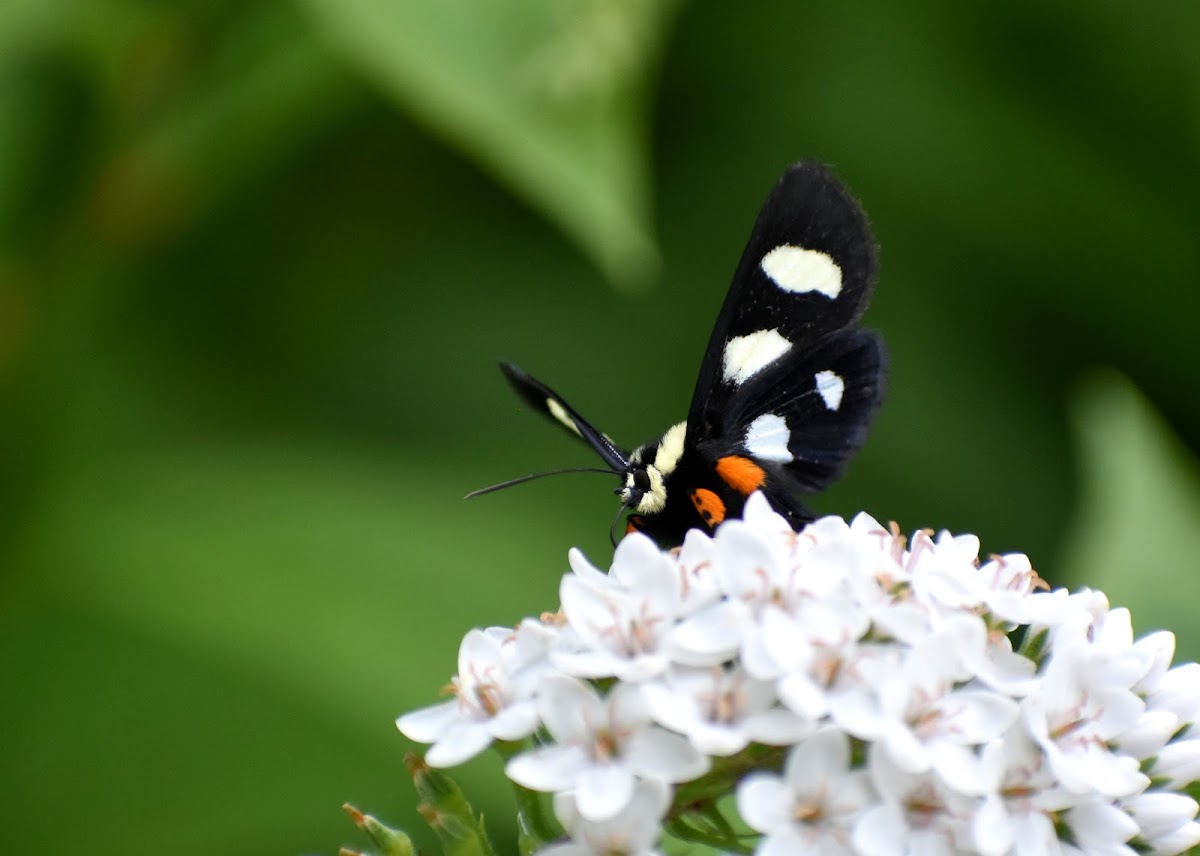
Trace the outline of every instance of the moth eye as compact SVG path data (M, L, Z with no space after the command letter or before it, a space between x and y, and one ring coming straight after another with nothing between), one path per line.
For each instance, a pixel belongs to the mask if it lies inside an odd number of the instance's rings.
M638 490L644 493L649 491L651 487L651 481L647 472L644 468L634 470L633 475L634 487Z

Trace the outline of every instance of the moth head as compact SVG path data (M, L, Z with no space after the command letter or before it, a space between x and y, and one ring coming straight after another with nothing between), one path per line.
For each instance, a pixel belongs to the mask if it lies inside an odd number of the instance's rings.
M617 491L623 505L641 514L655 514L662 510L666 503L666 491L663 474L652 464L643 464L636 460L631 459L629 468L624 472L624 483Z

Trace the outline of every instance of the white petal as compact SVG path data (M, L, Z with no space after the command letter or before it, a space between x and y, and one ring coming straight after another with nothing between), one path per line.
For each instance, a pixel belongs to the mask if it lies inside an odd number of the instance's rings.
M1141 834L1145 837L1153 838L1167 834L1182 825L1194 819L1198 808L1195 800L1183 794L1159 791L1141 794L1125 803L1124 808L1141 827Z
M777 687L780 698L790 709L803 718L815 720L825 715L829 709L829 703L826 692L806 675L800 674L791 674L779 680Z
M983 856L1003 856L1014 843L1015 831L1010 821L1002 799L994 795L983 800L971 821L971 834L974 845Z
M665 783L647 780L636 781L632 797L625 808L612 817L598 821L591 821L582 817L578 810L575 792L557 793L553 800L555 814L576 840L586 843L588 856L599 854L617 853L642 856L656 856L657 852L651 849L661 834L660 823L670 803L671 791Z
M1122 751L1139 759L1144 759L1158 753L1177 732L1181 725L1178 718L1174 713L1164 710L1146 710L1132 728L1122 733L1119 738L1115 741Z
M536 706L531 700L512 704L501 711L488 722L488 730L497 739L511 741L522 739L530 735L537 729L539 722Z
M552 736L560 743L571 743L591 740L591 723L600 722L605 718L606 712L602 702L591 688L579 681L569 677L553 675L544 680L537 699L538 715Z
M807 622L804 627L791 615L785 611L773 606L769 606L763 610L759 620L761 627L761 643L778 670L767 679L777 677L785 672L804 671L812 664L814 654L809 634L812 628Z
M519 785L536 791L549 792L565 790L574 786L577 779L588 766L588 758L579 746L550 745L520 754L510 759L505 768L506 775Z
M452 729L428 750L424 759L430 766L442 768L460 764L472 758L491 744L492 737L484 723L464 723L458 727Z
M597 679L615 677L629 661L605 649L599 650L592 649L580 651L552 651L549 658L553 666L567 675L580 678Z
M818 797L823 794L829 781L837 778L845 773L849 764L850 754L849 742L845 734L835 727L827 726L806 739L791 751L785 765L785 777L790 788L803 798Z
M902 813L896 805L885 804L872 808L865 812L855 825L852 839L856 853L866 856L906 856L909 852L908 848L909 830Z
M1029 659L1012 651L993 645L989 645L978 660L972 662L971 665L978 679L992 689L1009 696L1022 697L1039 687L1036 664Z
M964 744L979 744L998 738L1016 719L1019 712L1018 705L1009 698L987 690L962 689L954 692L942 700L940 707L946 720L946 731L951 733L954 739Z
M671 657L664 651L655 651L619 661L612 674L621 681L633 683L640 683L659 676L665 673L671 664Z
M681 615L690 614L705 606L718 600L721 595L713 569L713 561L714 547L711 538L696 528L687 532L683 545L677 557L677 568L680 575Z
M724 600L702 609L683 621L672 630L670 638L671 650L677 662L693 665L714 665L730 659L740 646L744 630L751 618L746 605L737 601Z
M1200 844L1200 823L1190 822L1165 835L1154 839L1150 843L1154 853L1168 856L1190 850Z
M568 562L573 572L584 581L592 585L602 588L608 584L608 575L598 569L590 563L582 552L576 548L571 548L568 553Z
M559 593L562 610L572 628L592 649L607 650L619 641L621 629L614 629L615 618L625 606L626 597L614 588L598 589L578 577L567 575L562 578Z
M438 739L460 720L458 701L452 700L416 710L403 715L396 720L396 727L407 737L420 743L433 743Z
M644 596L649 596L656 602L677 600L679 596L679 580L674 561L649 538L639 533L632 533L640 537L626 537L620 541L614 553L611 575L631 591Z
M686 732L692 723L700 717L695 698L680 689L678 680L667 683L661 680L646 683L643 687L646 700L655 721L677 732Z
M796 827L788 826L780 829L769 838L762 840L755 852L755 856L795 856L795 854L804 854L804 856L824 856L813 848L809 836L803 835Z
M1017 856L1056 856L1064 852L1051 819L1043 812L1033 812L1013 820L1015 835L1015 844Z
M842 776L836 780L826 801L827 809L831 814L849 820L878 802L878 797L866 770L856 770Z
M624 750L624 758L636 772L644 776L656 778L672 783L687 781L696 778L708 770L709 760L699 752L682 736L668 732L658 727L652 727L633 734L626 743Z
M939 828L924 828L918 827L911 830L909 843L910 853L924 856L956 856L956 852L951 843L947 834Z
M521 622L513 636L513 640L503 648L510 670L518 670L530 665L543 662L549 649L559 637L558 628L549 626L536 619L526 618Z
M813 733L815 726L813 720L781 708L776 708L747 716L743 721L742 727L746 735L755 742L779 746L796 744Z
M1182 720L1193 721L1200 712L1200 663L1191 662L1170 669L1159 681L1148 699L1154 707L1172 711Z
M919 774L928 771L932 764L932 757L925 744L916 738L911 730L899 722L892 722L887 725L881 737L881 743L887 751L890 758L901 770L911 774Z
M688 740L699 752L716 757L728 757L742 750L749 744L750 738L742 729L700 721L693 724L686 732Z
M1145 710L1145 702L1132 692L1119 688L1095 693L1095 701L1100 707L1099 716L1093 718L1093 728L1102 739L1109 740L1135 727Z
M1188 739L1170 743L1159 752L1151 771L1156 778L1160 777L1168 779L1169 786L1173 788L1181 788L1200 779L1200 739Z
M1065 815L1066 822L1081 849L1086 852L1111 852L1116 845L1128 840L1138 832L1138 827L1135 821L1119 809L1106 803L1090 802L1069 810Z
M881 736L888 725L889 721L880 707L877 697L866 689L856 687L841 692L828 694L827 699L831 718L850 735L863 740L874 740Z
M1134 643L1134 647L1147 653L1151 668L1134 689L1141 694L1149 693L1156 687L1158 682L1168 670L1174 655L1176 646L1176 639L1174 634L1168 631L1157 631L1139 639Z
M769 600L774 596L771 588L776 582L773 576L780 571L777 552L782 546L776 538L771 542L753 530L745 521L732 520L720 527L715 538L719 562L718 573L723 591L730 597L739 599L745 597Z
M458 667L460 675L475 674L481 675L491 668L503 668L500 642L493 635L478 629L473 629L464 636L460 646L458 658Z
M1090 742L1080 747L1073 747L1071 752L1065 752L1055 744L1043 744L1047 759L1063 786L1074 793L1081 794L1093 791L1108 797L1121 797L1139 792L1147 786L1149 779L1141 773L1136 759L1111 753L1106 747Z
M792 792L778 776L766 773L754 773L744 779L737 788L737 807L742 819L753 828L761 832L770 833L783 828L791 823L793 799Z
M929 746L933 768L945 783L957 793L973 796L983 796L996 783L989 781L976 754L969 748L946 741L936 741Z
M643 688L640 684L618 683L609 693L606 702L609 717L613 730L631 733L639 731L652 722L652 713Z
M635 780L629 768L622 762L587 766L576 779L575 799L579 814L587 821L602 821L614 817L628 805L634 791Z

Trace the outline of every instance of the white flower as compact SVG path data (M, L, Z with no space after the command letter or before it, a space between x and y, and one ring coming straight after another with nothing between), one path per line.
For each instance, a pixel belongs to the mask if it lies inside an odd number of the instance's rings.
M397 728L411 739L433 744L426 755L426 762L435 767L451 766L464 762L489 746L493 739L518 740L530 735L539 724L532 696L539 672L536 665L545 647L544 637L532 627L515 632L506 628L491 628L487 631L471 630L464 638L459 649L459 673L452 681L453 700L405 714L396 720Z
M1123 802L1121 807L1136 823L1139 835L1149 840L1160 839L1173 835L1176 831L1192 822L1196 815L1198 806L1195 800L1184 794L1161 791L1148 791Z
M1200 823L1191 821L1162 836L1146 839L1146 845L1152 853L1168 856L1190 850L1200 844Z
M575 573L563 577L560 587L560 597L567 622L582 644L578 650L551 652L551 662L564 673L585 678L617 677L622 680L635 681L662 674L669 662L664 643L682 607L681 577L670 556L661 552L647 536L635 533L626 537L617 548L612 573L605 575L591 567L576 550L571 552L570 560Z
M980 567L977 577L984 583L983 604L999 621L1006 622L1011 626L1032 623L1035 616L1029 607L1031 597L1042 583L1025 554L1008 554L994 557Z
M1187 663L1171 669L1159 678L1148 692L1146 700L1149 708L1167 710L1173 713L1182 721L1194 721L1200 713L1200 663Z
M1185 738L1176 740L1164 746L1155 756L1149 771L1153 778L1161 780L1167 787L1181 789L1200 779L1200 737L1190 735Z
M1000 739L988 744L981 753L983 780L991 786L990 792L978 806L970 823L970 833L975 849L986 856L1000 856L1014 849L1017 854L1053 853L1057 848L1057 834L1054 826L1056 814L1080 802L1079 798L1060 787L1045 761L1041 750L1017 723Z
M670 803L670 789L665 783L654 780L641 780L636 783L633 796L625 808L612 818L601 821L587 820L579 812L571 792L562 792L555 795L554 804L555 814L569 833L571 841L553 844L538 851L538 856L655 856L660 852L653 847L661 835L660 823Z
M715 572L715 547L712 539L700 530L689 530L675 560L678 569L681 599L681 615L685 616L720 600L722 596Z
M796 853L833 855L847 853L854 824L861 813L877 800L865 771L851 769L849 741L844 733L833 727L826 727L801 742L789 753L782 777L765 773L751 774L737 788L738 811L747 824L766 835L755 852L761 856L783 856Z
M834 719L858 738L877 740L900 769L915 774L933 769L959 793L982 794L987 788L973 747L991 741L1003 734L1019 713L1015 701L982 687L962 683L971 676L964 664L974 659L972 652L984 646L983 622L964 613L947 620L908 654L901 667L883 676L872 699L863 694L853 697L862 704L844 704L833 711Z
M752 679L744 670L735 666L727 669L720 667L701 668L673 666L663 678L645 685L646 697L654 718L663 725L686 736L692 744L703 753L714 756L728 756L740 751L752 741L773 745L791 745L812 731L813 723L775 705L776 695L773 683Z
M912 854L943 856L971 851L967 830L976 802L953 791L930 773L916 775L903 771L890 760L888 753L879 751L873 746L869 754L868 769L880 801L861 816L854 829L853 842L856 851L864 856L906 856Z
M1136 850L1121 844L1130 840L1138 831L1137 823L1127 814L1114 805L1099 799L1093 799L1065 812L1063 819L1081 853L1113 854L1117 856L1136 856Z
M1055 650L1044 671L1041 690L1022 701L1022 718L1029 733L1042 747L1049 764L1064 787L1076 793L1095 791L1107 797L1125 796L1138 792L1148 784L1148 779L1140 772L1138 759L1109 751L1107 742L1135 725L1145 705L1118 680L1105 681L1104 660L1093 659L1086 643L1073 638Z
M733 846L740 826L720 797L736 788L741 819L759 834L759 854L856 852L868 856L974 853L992 856L1177 853L1200 843L1197 803L1183 791L1200 778L1200 664L1171 665L1175 637L1162 631L1135 641L1129 612L1111 608L1102 591L1047 591L1026 557L1015 553L980 562L976 537L919 531L909 540L868 516L820 519L797 532L757 493L748 499L743 518L724 522L713 537L692 530L679 550L662 551L637 533L622 541L606 574L574 550L560 588L561 610L510 630L471 631L463 641L452 701L402 716L397 723L408 736L432 744L426 760L438 767L463 761L496 740L526 739L529 747L506 764L509 778L526 788L553 793L555 809L571 836L542 850L555 856L653 854L670 810L670 830ZM783 775L765 771L787 753Z
M507 776L519 784L536 791L573 791L580 816L590 821L603 821L616 816L630 803L638 777L673 783L693 779L708 770L708 760L682 737L653 724L641 687L634 684L618 684L604 699L588 685L573 678L552 675L544 680L538 696L538 710L542 720L555 742L511 758L506 768Z

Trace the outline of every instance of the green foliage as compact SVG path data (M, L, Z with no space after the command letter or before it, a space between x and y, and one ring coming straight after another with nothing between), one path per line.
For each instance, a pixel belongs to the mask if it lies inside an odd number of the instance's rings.
M1172 626L1191 658L1200 644L1187 630L1196 503L1189 459L1124 396L1097 396L1082 418L1086 468L1077 482L1064 402L1079 377L1096 365L1119 368L1192 449L1200 445L1200 363L1194 356L1200 183L1195 136L1199 7L1192 2L800 3L737 6L629 0L199 2L14 0L0 5L0 676L0 821L7 850L51 853L76 840L97 856L165 849L182 855L332 852L348 836L337 807L348 799L419 831L392 717L436 698L464 630L555 607L557 576L573 543L604 563L613 485L594 475L550 481L463 504L468 490L537 469L589 463L586 452L516 406L493 364L513 358L550 382L621 443L639 443L681 418L709 328L761 198L787 161L810 156L833 163L870 212L883 252L883 279L867 321L885 331L892 356L890 398L864 455L818 508L980 533L986 551L1025 550L1053 583L1098 585L1134 608L1137 627ZM513 804L493 759L457 771L501 852L514 849Z
M655 249L649 233L644 121L647 74L677 0L578 0L567 5L551 0L520 0L501 4L471 0L439 2L376 0L305 0L322 32L326 31L347 62L378 83L381 90L420 121L483 165L567 232L618 284L644 282L656 267Z
M1200 631L1193 622L1200 597L1200 581L1195 557L1200 554L1200 475L1194 457L1186 451L1144 399L1124 379L1107 372L1091 378L1077 396L1074 412L1082 460L1083 477L1076 519L1066 543L1064 569L1073 578L1105 591L1113 603L1130 607L1138 634L1162 628L1173 630L1182 652L1200 652Z

